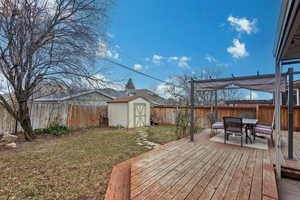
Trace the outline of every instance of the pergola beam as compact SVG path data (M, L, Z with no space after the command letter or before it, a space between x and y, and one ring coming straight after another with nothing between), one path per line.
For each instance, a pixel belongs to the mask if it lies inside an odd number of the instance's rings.
M253 80L257 79L270 78L277 76L274 74L263 74L261 75L243 76L238 77L222 78L211 79L201 80L194 80L194 83L201 83L218 82L230 81L237 80L249 80L253 79ZM299 75L300 73L300 71L294 71L293 74L295 75ZM281 76L286 76L289 74L287 73L281 73ZM241 89L238 87L231 87L233 88L228 88L231 89ZM287 65L292 63L285 62L284 65ZM300 60L296 62L300 63ZM282 63L281 65L283 65Z
M236 77L226 78L211 79L201 80L194 80L195 83L200 83L217 82L229 81L236 80L247 80L263 78L271 78L276 76L273 74L263 74L265 75L261 75L245 76Z

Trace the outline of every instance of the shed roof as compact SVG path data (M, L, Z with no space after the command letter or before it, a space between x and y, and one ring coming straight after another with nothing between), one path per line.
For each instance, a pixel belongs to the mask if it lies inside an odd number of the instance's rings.
M117 98L106 103L127 103L136 99L141 98L147 101L144 97L138 96L129 96L125 97Z

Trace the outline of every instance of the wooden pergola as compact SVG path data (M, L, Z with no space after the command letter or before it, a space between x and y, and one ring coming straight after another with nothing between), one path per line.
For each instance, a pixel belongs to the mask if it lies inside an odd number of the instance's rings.
M214 111L217 112L217 90L224 89L247 89L259 91L268 92L275 94L275 104L281 101L276 98L280 97L280 92L285 92L288 90L289 99L288 104L289 115L288 122L288 130L289 134L288 141L288 153L289 159L293 159L293 108L294 104L293 93L293 78L294 74L300 74L300 72L294 72L290 67L287 73L280 73L280 75L272 74L257 75L225 78L216 79L200 80L191 79L190 103L191 109L190 117L191 121L190 136L190 140L194 142L194 110L195 106L194 102L195 92L200 91L215 91L215 107ZM281 163L282 156L280 143L281 141L281 133L280 128L280 124L275 120L276 142L276 155L278 155L278 162ZM275 119L279 120L278 119L280 116L280 106L275 108Z
M289 105L288 109L289 123L288 122L289 131L288 138L289 144L288 153L289 159L293 159L293 100L292 96L293 86L293 74L299 74L299 72L293 72L293 68L289 68L287 73L282 73L282 67L286 65L299 64L300 62L300 0L283 0L282 3L281 12L279 17L277 35L274 48L274 55L276 63L275 68L275 74L256 76L235 77L222 79L204 80L191 80L191 91L190 95L191 111L191 126L190 133L191 141L194 141L194 91L200 88L206 90L215 90L224 88L230 85L235 85L239 87L253 90L274 92L275 96L274 98L275 102L275 123L276 145L276 166L277 178L281 179L281 166L283 158L281 150L281 142L282 138L281 131L281 94L280 96L283 86L283 79L286 79L286 76L289 75ZM259 84L259 80L265 80L263 79L270 81L269 84ZM258 85L252 82L258 82Z

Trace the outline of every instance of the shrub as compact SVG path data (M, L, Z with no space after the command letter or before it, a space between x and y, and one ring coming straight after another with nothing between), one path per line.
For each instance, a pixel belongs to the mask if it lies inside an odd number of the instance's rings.
M37 134L44 134L57 135L55 136L66 134L71 132L72 131L68 128L64 126L57 124L51 124L49 128L37 129L34 130L34 133Z

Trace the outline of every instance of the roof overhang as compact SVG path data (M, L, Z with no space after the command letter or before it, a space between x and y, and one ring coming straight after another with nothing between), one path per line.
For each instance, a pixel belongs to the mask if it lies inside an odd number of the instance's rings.
M279 17L278 24L277 37L274 48L274 55L277 62L286 60L299 59L300 57L300 0L283 0L282 2L281 13Z

